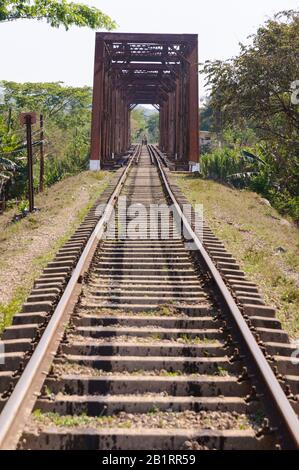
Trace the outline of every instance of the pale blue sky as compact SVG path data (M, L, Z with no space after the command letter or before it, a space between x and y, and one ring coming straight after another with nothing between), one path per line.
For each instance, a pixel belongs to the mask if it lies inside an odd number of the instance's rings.
M251 0L247 2L240 0L145 0L87 0L83 3L96 6L111 16L118 24L118 32L197 33L199 37L199 61L218 58L224 59L238 53L238 43L246 41L248 35L254 33L259 25L278 11L298 7L298 0ZM67 33L63 28L55 29L42 22L22 20L16 22L0 24L0 79L19 81L63 81L67 84L77 86L92 84L94 45L95 32L84 28L71 28ZM203 94L201 79L201 96Z

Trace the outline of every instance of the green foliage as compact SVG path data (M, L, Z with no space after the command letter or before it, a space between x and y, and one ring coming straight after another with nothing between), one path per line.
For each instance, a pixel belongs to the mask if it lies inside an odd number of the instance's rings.
M299 197L290 193L285 187L279 185L279 180L272 165L268 163L267 154L261 150L259 146L252 150L253 154L259 155L266 162L263 166L258 160L254 161L249 161L244 158L241 153L241 148L234 149L227 147L216 149L209 153L203 155L201 159L202 172L205 177L218 181L231 184L236 187L241 188L248 188L260 194L264 197L269 200L272 205L283 214L290 215L294 220L299 221Z
M207 82L212 89L209 104L213 110L213 126L218 135L225 141L225 133L232 128L235 136L240 130L242 139L247 132L246 141L238 139L238 145L255 146L259 155L263 154L263 158L266 164L264 169L259 168L259 174L253 177L250 185L271 200L279 210L289 213L297 218L299 187L298 171L299 167L299 106L292 101L293 91L292 83L299 79L299 12L291 10L281 12L261 26L253 36L249 45L241 45L240 54L234 58L226 61L206 62L203 70L207 76Z
M158 113L153 113L149 115L146 121L146 128L148 133L149 143L158 143L159 139L159 113L157 112Z
M148 143L157 143L159 140L159 112L153 112L141 106L137 106L131 113L131 130L132 142L140 142L143 136L143 135L147 135Z
M240 157L236 151L226 148L223 149L219 148L208 154L206 154L202 157L201 162L203 175L208 178L214 179L220 181L226 181L229 175L236 173L242 170L242 165L240 159Z
M108 16L97 8L88 6L80 3L68 2L64 0L1 0L0 5L0 22L7 21L11 21L19 19L35 19L40 20L45 19L53 27L58 27L63 25L67 31L70 26L87 27L94 29L103 28L109 30L115 29L116 25L114 21Z
M259 173L253 177L250 183L250 188L254 191L258 193L262 194L266 197L268 197L272 186L271 179L271 173L269 167L265 167L260 169Z
M25 199L21 201L18 205L18 211L22 213L25 212L26 208L27 210L29 206L29 203L27 199Z
M0 108L0 154L4 153L14 166L14 172L10 171L11 178L14 182L8 188L8 198L23 198L26 194L26 183L27 179L26 168L26 153L23 145L24 141L24 130L19 123L19 113L25 111L33 111L43 114L44 120L45 152L45 184L50 185L70 174L74 174L86 168L89 150L91 99L91 89L87 87L78 88L66 87L59 83L19 83L2 81L3 93L3 103ZM34 149L34 187L38 189L39 169L39 144ZM39 142L39 122L33 128L33 141ZM0 160L0 182L3 181L1 164Z
M61 116L64 111L69 111L67 119L71 119L71 112L76 111L79 107L83 110L86 106L90 106L91 98L91 89L87 87L78 88L63 86L61 82L39 83L20 83L8 81L2 81L1 84L3 88L3 102L2 109L7 110L11 108L16 111L32 111L43 112L46 116L56 116L58 120L61 120ZM15 127L18 123L18 114L13 113L11 120L11 125Z
M223 132L223 146L215 149L203 155L201 159L202 171L205 177L217 180L223 182L231 182L237 185L244 185L247 178L247 173L251 174L260 170L260 164L258 161L246 159L241 152L246 144L246 149L254 154L258 153L256 147L248 147L252 141L252 134L250 129L244 130L237 128L233 129L229 127Z
M81 156L75 156L75 154L70 154L62 159L58 159L54 157L50 157L46 160L45 171L45 185L49 186L59 181L67 176L73 175L81 171L86 170L87 166L87 160L86 155Z
M299 222L299 197L290 195L287 191L281 192L274 191L272 190L269 194L269 200L272 202L273 206L283 214L290 215L295 221Z
M142 136L145 132L146 127L146 123L144 109L143 107L137 107L131 111L131 131L132 141L135 142L139 141L142 137Z
M16 145L17 139L15 135L10 132L10 123L5 121L4 117L0 113L0 201L4 201L9 187L13 183L15 175L17 171L18 167L18 162L12 160L8 152L12 150ZM1 203L1 210L3 208Z
M205 131L212 131L213 123L213 119L212 121L213 115L213 110L208 101L201 109L200 107L200 130Z

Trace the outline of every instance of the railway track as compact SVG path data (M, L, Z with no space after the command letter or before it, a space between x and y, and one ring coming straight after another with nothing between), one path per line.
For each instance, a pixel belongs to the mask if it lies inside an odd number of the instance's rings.
M104 199L110 190L110 204L96 225L99 215L95 206L74 237L60 250L53 263L36 283L34 291L13 325L4 335L4 341L10 352L6 353L6 368L2 373L2 413L0 417L0 448L49 449L256 449L297 448L299 441L298 420L288 399L279 384L279 371L273 371L269 365L269 347L273 353L288 356L292 349L278 329L270 310L262 306L256 288L238 274L234 262L204 224L203 234L206 245L247 305L251 305L252 321L257 317L256 312L263 310L264 323L254 324L262 328L270 320L275 341L268 340L268 349L255 339L235 300L192 228L195 218L181 217L185 231L183 236L172 215L165 212L152 222L150 208L155 204L173 205L175 215L180 213L178 195L172 190L169 175L155 147L135 147L134 154L127 168L119 170ZM288 383L296 390L298 382L294 374ZM58 296L54 313L47 306ZM130 209L122 216L121 205L125 202ZM191 251L186 239L195 243L197 249ZM169 224L170 228L166 238L165 227ZM281 336L281 345L277 341L277 334Z

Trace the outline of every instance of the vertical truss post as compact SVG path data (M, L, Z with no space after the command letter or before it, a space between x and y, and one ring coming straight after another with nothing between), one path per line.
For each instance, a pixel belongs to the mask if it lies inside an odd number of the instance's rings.
M107 157L107 115L108 111L107 106L108 108L108 81L107 72L106 74L104 70L104 85L103 108L103 112L102 133L101 143L102 149L102 157L103 163L106 163Z
M175 153L175 95L172 91L169 95L169 107L170 111L169 118L169 153L172 158L174 157Z
M188 157L189 165L198 171L199 167L199 114L198 107L199 109L198 94L198 42L197 37L191 42L191 49L187 58L189 62L188 67L188 130L187 139Z
M185 157L185 161L187 156L186 154L186 150L184 146L184 138L187 131L186 128L186 120L187 116L186 111L184 107L184 76L183 67L182 70L179 82L179 117L179 142L178 140L179 149L178 155L180 163Z
M100 161L102 160L101 147L101 137L103 114L103 88L104 66L104 41L98 34L96 37L94 67L93 93L92 112L91 135L91 143L90 166L90 170L100 170Z
M115 155L116 151L115 145L116 141L116 82L114 78L112 81L114 93L113 91L112 96L112 102L111 107L112 105L111 114L111 157Z
M180 111L180 82L178 78L176 79L175 100L175 149L174 154L175 160L178 158L180 150L179 146L180 132L180 119L179 115Z

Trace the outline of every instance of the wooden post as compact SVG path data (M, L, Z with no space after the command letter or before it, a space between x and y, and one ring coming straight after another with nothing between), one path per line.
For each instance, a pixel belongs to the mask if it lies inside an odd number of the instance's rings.
M32 138L32 124L36 123L36 113L32 112L26 113L20 113L20 122L22 125L26 124L27 148L27 161L28 183L28 190L29 208L29 212L33 212L34 208L34 196L33 173L33 161Z

